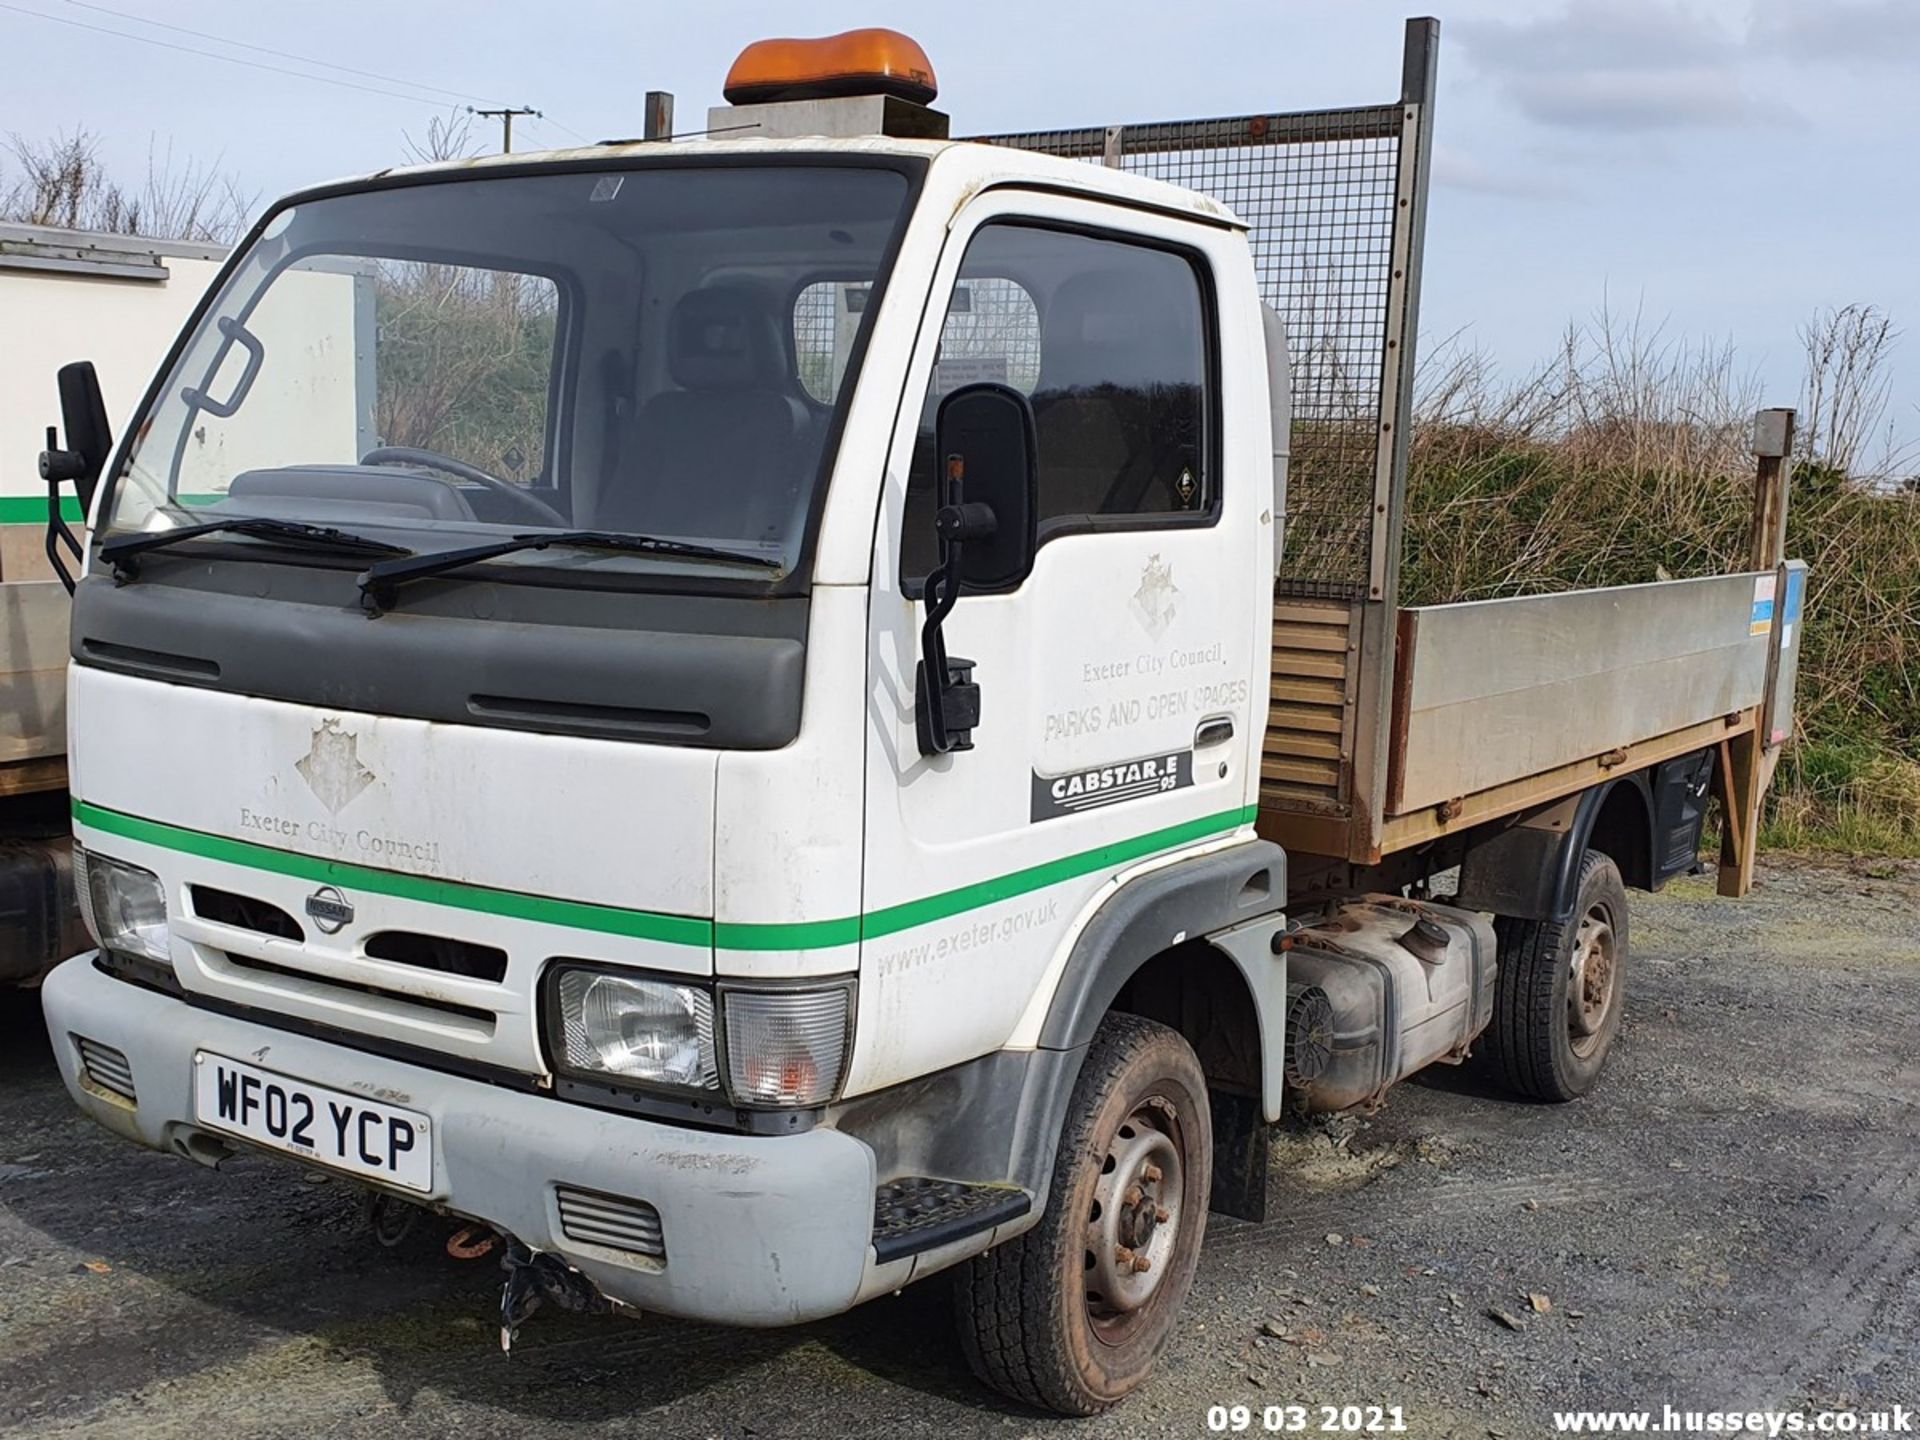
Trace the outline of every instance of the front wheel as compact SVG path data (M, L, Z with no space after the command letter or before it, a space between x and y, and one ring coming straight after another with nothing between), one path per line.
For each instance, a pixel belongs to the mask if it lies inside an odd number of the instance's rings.
M1211 1122L1205 1080L1192 1049L1176 1031L1140 1017L1111 1013L1100 1025L1078 1076L1061 1135L1046 1213L1035 1228L962 1267L955 1290L958 1331L971 1366L988 1385L1020 1401L1064 1414L1091 1415L1121 1400L1144 1381L1167 1344L1197 1267L1211 1182Z
M1565 923L1497 917L1498 963L1494 1017L1484 1037L1486 1056L1495 1074L1517 1093L1559 1103L1586 1095L1597 1082L1619 1028L1624 1004L1624 973L1628 955L1627 895L1616 863L1603 852L1590 850L1583 856L1573 914Z

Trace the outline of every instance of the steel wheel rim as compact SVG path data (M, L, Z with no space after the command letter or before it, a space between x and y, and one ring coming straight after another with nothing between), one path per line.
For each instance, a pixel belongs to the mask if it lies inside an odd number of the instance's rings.
M1580 921L1570 956L1567 995L1567 1020L1570 1043L1575 1055L1588 1058L1600 1044L1614 1008L1620 973L1617 936L1607 907L1596 904Z
M1088 1211L1083 1261L1085 1306L1095 1334L1108 1343L1122 1343L1140 1324L1170 1274L1184 1219L1182 1134L1176 1110L1166 1099L1156 1096L1139 1102L1110 1137Z

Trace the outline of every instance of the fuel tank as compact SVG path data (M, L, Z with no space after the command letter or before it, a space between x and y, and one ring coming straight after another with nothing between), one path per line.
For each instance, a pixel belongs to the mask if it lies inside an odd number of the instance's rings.
M1438 1060L1458 1061L1491 1019L1496 967L1494 931L1490 917L1446 905L1389 895L1371 895L1341 904L1327 916L1292 933L1288 953L1288 985L1318 991L1325 1000L1299 1009L1314 1035L1289 1036L1290 1043L1313 1053L1311 1065L1290 1067L1294 1104L1309 1114L1338 1111L1377 1101L1392 1084Z

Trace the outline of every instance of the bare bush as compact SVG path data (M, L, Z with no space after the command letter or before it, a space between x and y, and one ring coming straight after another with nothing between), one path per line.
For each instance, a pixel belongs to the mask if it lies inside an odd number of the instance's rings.
M472 111L451 110L445 115L430 118L423 138L417 141L411 134L403 133L403 147L410 159L416 164L432 164L470 158L480 153L480 144L472 135Z
M1802 458L1832 467L1843 474L1864 478L1892 473L1894 462L1889 439L1878 456L1870 458L1868 448L1881 433L1890 395L1889 361L1899 334L1886 314L1872 305L1854 304L1817 313L1800 331L1807 361L1797 445Z
M1605 313L1569 331L1555 360L1509 381L1483 352L1451 342L1432 349L1418 377L1401 598L1412 605L1720 573L1746 567L1755 465L1746 442L1757 390L1726 345L1690 345ZM1819 449L1801 454L1788 515L1788 553L1808 560L1810 574L1799 688L1799 730L1782 772L1770 823L1777 842L1879 850L1920 848L1920 487L1865 483L1834 457L1856 465L1884 407L1887 331L1870 307L1853 307L1849 318L1819 317L1808 331L1831 339L1810 352L1809 392L1820 406L1809 425Z
M551 282L539 277L427 263L390 261L379 264L375 287L380 349L376 422L383 444L428 448L513 479L528 479L539 467L546 424L547 376L552 364L558 294Z
M127 189L107 174L98 156L99 138L84 129L43 141L12 134L4 147L18 173L8 181L0 165L0 219L74 229L229 244L243 231L258 198L242 192L231 177L190 160L176 165L170 147L163 151L150 142L145 181L137 188Z

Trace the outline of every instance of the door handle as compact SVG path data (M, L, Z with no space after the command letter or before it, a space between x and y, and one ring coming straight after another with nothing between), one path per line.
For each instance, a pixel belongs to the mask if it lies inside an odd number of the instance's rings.
M1230 740L1234 734L1234 724L1231 717L1215 717L1201 722L1196 730L1194 738L1194 749L1201 749Z

